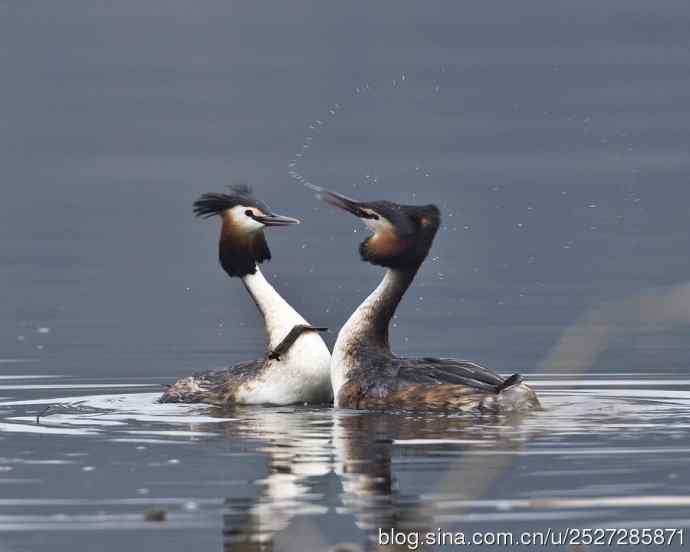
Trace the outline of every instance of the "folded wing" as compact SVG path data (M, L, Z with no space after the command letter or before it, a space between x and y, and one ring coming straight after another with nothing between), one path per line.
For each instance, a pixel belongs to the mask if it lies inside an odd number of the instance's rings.
M492 370L475 363L468 361L452 359L420 358L416 359L406 358L398 358L393 361L394 369L397 373L398 387L404 387L409 385L430 384L448 384L463 385L477 390L497 393L502 387L506 379L497 374Z

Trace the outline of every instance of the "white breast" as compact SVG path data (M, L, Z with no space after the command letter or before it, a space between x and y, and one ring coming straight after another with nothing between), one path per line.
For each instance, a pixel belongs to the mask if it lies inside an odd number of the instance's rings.
M333 351L331 362L331 379L336 407L340 406L338 402L338 393L341 388L348 380L348 374L353 367L355 361L350 352L355 348L363 333L370 328L372 317L372 311L382 295L391 284L392 278L391 271L387 271L383 279L377 287L360 305L353 313L339 332Z
M331 401L330 354L320 335L315 332L308 332L301 335L289 350L278 360L269 360L263 370L260 377L241 386L237 393L237 402L244 404L269 404L282 405L300 403L320 404Z
M279 360L269 360L258 378L241 386L237 394L236 401L246 404L275 404L280 405L304 402L315 403L331 401L330 369L330 353L323 340L317 332L304 332ZM285 301L264 277L257 266L256 273L243 277L243 281L264 317L266 328L269 338L269 350L273 349L285 338L295 325L310 324Z

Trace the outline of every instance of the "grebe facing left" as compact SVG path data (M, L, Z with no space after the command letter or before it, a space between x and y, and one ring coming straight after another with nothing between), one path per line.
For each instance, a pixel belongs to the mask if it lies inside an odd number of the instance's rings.
M462 411L476 409L483 411L524 411L541 408L535 392L522 382L522 376L515 374L505 379L489 369L468 361L432 358L400 358L391 352L388 339L389 323L398 305L428 253L440 224L440 211L435 205L407 206L386 201L360 202L312 185L321 199L360 218L374 233L360 245L361 260L386 268L385 276L380 284L349 318L338 334L331 361L331 376L336 407L359 409L385 409Z
M307 402L321 404L332 400L329 366L330 353L318 332L326 329L313 327L285 301L264 277L257 265L272 258L264 233L264 228L298 224L300 220L273 214L265 204L255 199L247 186L232 187L230 194L206 193L194 203L195 215L205 218L217 215L222 219L218 258L228 276L240 278L263 317L269 343L269 350L263 358L239 364L222 370L200 373L180 379L167 389L159 402L200 402L223 405L238 404L267 404L282 405Z

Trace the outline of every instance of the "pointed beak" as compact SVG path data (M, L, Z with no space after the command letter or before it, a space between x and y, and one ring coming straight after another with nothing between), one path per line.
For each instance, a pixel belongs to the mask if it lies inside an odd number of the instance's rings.
M329 204L344 210L360 218L365 219L375 218L376 217L363 209L364 203L358 202L343 195L333 192L321 187L310 184L309 187L315 191L317 198Z
M277 226L286 226L290 225L299 224L301 220L294 218L271 213L269 214L259 215L255 215L253 218L257 221L263 224L268 227Z

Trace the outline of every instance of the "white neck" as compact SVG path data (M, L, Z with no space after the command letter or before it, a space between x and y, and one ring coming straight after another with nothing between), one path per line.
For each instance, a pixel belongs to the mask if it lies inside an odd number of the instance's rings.
M306 320L288 304L265 278L257 265L255 274L249 274L241 278L244 284L264 318L265 326L269 340L269 350L274 349L286 336L293 327L298 324L307 324Z
M385 275L379 284L361 304L356 309L351 315L341 329L338 336L338 342L342 338L348 341L358 339L363 339L368 333L373 333L373 329L372 325L375 311L377 309L391 284L392 276L390 271L386 271Z
M388 329L389 323L405 291L409 287L417 268L413 270L405 270L401 271L388 269L379 285L360 305L349 318L339 332L333 351L331 366L331 377L334 394L337 406L339 389L347 380L350 371L359 360L352 353L363 347L372 347L384 351L390 352L388 337Z
M389 349L388 336L388 329L390 321L393 316L402 297L414 278L417 269L415 268L407 270L387 269L381 282L376 288L360 305L352 314L339 333L338 341L342 340L350 342L359 341L362 345L377 346Z

